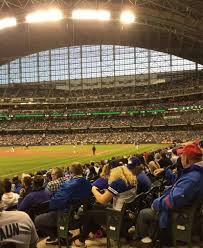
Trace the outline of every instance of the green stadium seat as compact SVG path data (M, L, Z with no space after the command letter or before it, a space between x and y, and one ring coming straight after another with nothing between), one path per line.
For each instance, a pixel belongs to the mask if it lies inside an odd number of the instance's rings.
M203 198L198 198L198 199L194 201L193 205L188 207L182 208L180 210L174 211L172 212L171 217L172 238L173 246L177 248L177 241L181 241L186 243L188 248L192 248L193 247L192 240L192 235L193 231L200 220L200 215L201 215L200 211L203 205Z
M80 219L82 215L84 215L87 210L87 203L85 202L78 202L76 203L72 203L67 211L68 212L58 212L57 223L57 229L59 245L59 248L61 248L62 244L62 240L64 240L67 248L71 247L71 243L79 237L79 235L74 236L74 238L72 238L69 232L71 230L73 230L80 229L81 225L81 223Z

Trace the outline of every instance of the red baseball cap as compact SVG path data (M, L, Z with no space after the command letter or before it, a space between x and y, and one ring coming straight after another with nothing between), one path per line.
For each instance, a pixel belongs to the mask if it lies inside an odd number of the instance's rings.
M202 152L200 148L195 144L189 144L180 149L178 149L178 154L186 154L188 157L193 158L200 157L202 156Z

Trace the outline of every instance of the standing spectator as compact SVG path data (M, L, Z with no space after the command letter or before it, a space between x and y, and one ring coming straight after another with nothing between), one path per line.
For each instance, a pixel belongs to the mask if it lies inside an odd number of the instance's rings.
M64 173L63 169L62 169L58 167L54 168L53 168L51 172L52 181L50 181L47 185L46 190L51 194L53 194L58 191L59 187L64 183L65 183L66 179L64 177Z
M12 183L11 182L9 179L4 179L3 184L5 192L2 197L1 202L3 203L4 207L4 209L14 208L16 207L17 209L17 205L19 197L20 197L19 194L11 192Z
M93 156L96 154L96 148L94 144L92 148Z
M2 181L0 181L0 221L1 225L0 226L1 234L0 247L2 242L11 242L16 244L16 248L36 248L37 246L37 242L38 238L35 227L32 221L28 215L26 213L18 211L2 211L3 208L2 197L4 193L4 185Z

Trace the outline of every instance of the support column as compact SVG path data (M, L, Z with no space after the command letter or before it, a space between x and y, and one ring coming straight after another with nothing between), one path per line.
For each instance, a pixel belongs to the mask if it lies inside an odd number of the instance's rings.
M137 76L136 69L136 47L134 47L134 59L135 69L134 73L135 72L134 77L135 83L135 87L136 85L136 78L137 80L136 74Z
M23 59L19 58L19 73L20 83L22 83L22 60Z
M84 90L83 79L83 74L82 61L82 45L80 45L80 60L81 64L80 62L81 70L80 74L81 72L81 82L82 90Z
M102 45L100 45L100 62L101 76L101 88L104 88L102 87L103 85L103 80L102 67Z
M151 50L148 50L148 85L152 84L151 83L151 67L150 69L151 63Z
M71 88L71 81L70 74L71 76L70 67L70 47L68 47L68 79L69 89L70 92Z

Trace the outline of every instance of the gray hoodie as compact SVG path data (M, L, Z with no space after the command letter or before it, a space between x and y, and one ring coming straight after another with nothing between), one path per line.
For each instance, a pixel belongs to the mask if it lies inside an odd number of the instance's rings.
M11 192L7 193L4 193L2 197L2 203L4 207L4 210L8 209L10 207L17 205L19 197L20 197L19 194Z

